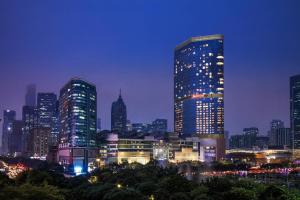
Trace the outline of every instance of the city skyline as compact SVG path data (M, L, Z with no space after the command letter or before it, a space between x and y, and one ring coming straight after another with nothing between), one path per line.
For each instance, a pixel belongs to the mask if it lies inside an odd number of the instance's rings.
M111 13L101 10L101 4L96 4L94 10L91 4L85 4L83 13L79 15L75 12L81 5L76 3L71 7L68 14L63 14L63 10L55 10L55 3L49 3L50 11L44 5L38 4L34 7L22 9L22 3L15 5L11 3L1 3L6 10L1 11L2 19L1 24L3 28L0 34L4 47L1 53L0 69L2 70L0 77L0 110L7 109L16 110L18 119L21 119L21 112L27 85L33 83L37 84L37 92L55 92L58 96L60 87L68 80L76 75L94 83L98 89L98 115L102 120L102 129L110 129L110 106L113 101L118 90L122 88L124 99L127 105L128 119L134 122L148 122L156 118L167 118L169 123L169 130L173 130L173 86L172 82L173 66L173 50L178 43L190 37L211 34L220 33L225 35L225 42L224 46L226 90L225 101L225 129L233 133L241 133L243 128L253 126L259 127L261 133L266 134L272 119L280 119L289 125L289 76L299 74L300 61L297 57L299 41L295 40L280 41L279 38L292 38L297 36L300 31L296 23L299 16L296 9L298 2L286 2L272 1L274 8L267 8L266 1L260 4L256 1L249 5L245 3L227 4L216 8L219 13L210 19L204 17L208 10L201 14L190 14L187 10L183 10L182 20L174 15L181 10L177 6L154 2L149 8L140 2L130 9L134 12L123 19L124 24L115 24L122 14L122 5L115 3L107 3L108 11L112 8L116 8L121 14L108 20ZM163 16L162 12L166 6L172 6L170 17L163 17L161 22L153 22ZM187 31L175 31L178 26L182 26L187 23L191 28ZM14 31L7 25L12 22L23 25ZM175 23L170 23L167 29L165 25L171 16L177 19ZM230 30L224 26L222 22L231 27L237 23L235 30ZM257 11L253 19L249 19L249 12ZM253 27L255 23L258 28L254 32L245 26ZM62 28L67 22L72 22L66 31ZM128 30L136 25L138 29L136 33ZM55 18L51 17L52 10L59 12ZM156 9L158 16L152 16L151 9ZM42 43L30 44L33 38ZM82 19L76 24L71 18ZM14 40L20 40L25 42L17 45ZM19 14L10 18L10 12ZM203 3L210 9L213 4ZM55 32L56 28L61 28L61 32ZM31 19L39 15L41 19ZM202 27L202 19L207 20ZM268 13L262 18L262 12ZM90 32L85 32L82 28L86 28ZM97 8L104 12L99 14ZM78 33L70 34L78 29ZM66 39L69 33L72 37ZM48 42L53 40L53 46ZM115 54L119 59L113 59ZM231 10L238 10L231 14ZM18 33L25 33L21 37ZM142 38L149 38L142 42ZM220 9L225 6L224 12ZM194 16L193 20L188 16ZM244 21L244 25L238 24ZM151 32L149 28L156 30ZM16 34L7 35L12 32ZM170 36L171 32L175 34ZM26 14L25 18L21 17Z

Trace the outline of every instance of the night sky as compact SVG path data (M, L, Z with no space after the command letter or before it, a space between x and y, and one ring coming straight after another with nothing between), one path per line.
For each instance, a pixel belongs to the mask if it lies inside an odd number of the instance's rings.
M208 0L183 1L168 0L135 0L78 1L52 0L44 1L0 0L0 109L15 109L21 119L21 108L24 103L26 84L35 83L39 92L54 92L58 94L59 90L71 77L78 76L96 84L98 95L98 115L102 118L102 128L110 128L110 111L112 101L117 99L120 87L128 112L128 118L133 122L150 122L156 118L167 118L169 122L169 129L173 131L173 53L175 46L190 37L218 33L225 35L225 129L234 134L239 133L245 127L256 126L265 134L272 119L282 119L289 127L289 76L300 73L300 1L280 0L218 1Z

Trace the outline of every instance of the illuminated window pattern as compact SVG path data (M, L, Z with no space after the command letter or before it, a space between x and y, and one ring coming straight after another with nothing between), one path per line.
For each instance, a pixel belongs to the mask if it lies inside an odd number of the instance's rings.
M224 131L224 72L223 68L224 64L223 45L223 35L211 35L213 36L196 37L189 40L176 47L174 59L174 95L175 133L188 135L197 134L222 134Z
M78 79L73 79L63 87L60 92L60 107L59 105L60 112L61 130L60 137L60 141L61 145L66 146L78 147L95 146L96 125L97 113L97 105L96 107L97 98L96 87L82 80Z

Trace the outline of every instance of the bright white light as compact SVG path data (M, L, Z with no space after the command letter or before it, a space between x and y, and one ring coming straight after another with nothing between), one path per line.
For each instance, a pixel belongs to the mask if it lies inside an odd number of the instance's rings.
M80 166L75 166L74 169L74 171L76 175L81 174L82 170L82 167Z

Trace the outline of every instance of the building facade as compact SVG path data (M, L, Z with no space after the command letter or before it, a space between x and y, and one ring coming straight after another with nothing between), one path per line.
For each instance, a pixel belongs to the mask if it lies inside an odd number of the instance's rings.
M3 113L3 118L2 141L2 154L4 155L8 154L8 149L9 137L12 133L13 129L13 123L16 119L16 112L13 110L4 110Z
M35 84L31 84L26 87L25 102L25 106L30 106L35 107L36 105L36 86Z
M284 128L284 122L280 120L272 120L270 124L270 129L268 133L269 139L269 145L272 146L276 146L277 142L276 141L277 129L282 128Z
M23 127L24 125L22 120L14 120L12 124L12 131L10 135L9 133L8 140L8 151L9 155L16 156L18 156L22 154L22 143L23 131Z
M76 174L85 173L89 170L89 164L95 160L95 152L97 152L96 144L97 124L97 97L96 86L79 78L73 78L60 90L59 107L60 132L59 137L59 143L57 157L57 162L64 166L67 172Z
M24 126L23 130L22 145L22 151L24 155L28 155L29 151L30 136L30 132L34 127L38 126L38 113L36 107L30 106L23 106L22 111L22 119Z
M120 94L117 100L118 101L116 101L112 103L111 112L111 130L114 131L121 133L122 133L126 132L127 128L126 126L127 124L127 111L126 106L122 98L121 93Z
M152 132L164 133L167 132L167 119L157 119L153 121L152 124Z
M290 77L290 122L293 139L293 148L296 149L300 149L300 75L298 75Z
M224 72L223 35L211 35L207 36L193 37L179 45L175 48L174 63L174 102L175 130L176 134L190 136L194 134L200 135L203 134L224 134Z
M49 151L51 142L51 128L49 127L36 127L30 130L30 132L29 149L30 147L30 155L36 158L42 159L46 159L46 157Z
M59 105L60 119L60 145L71 147L91 147L95 146L96 125L97 113L97 94L95 85L82 80L78 78L72 78L60 91Z

